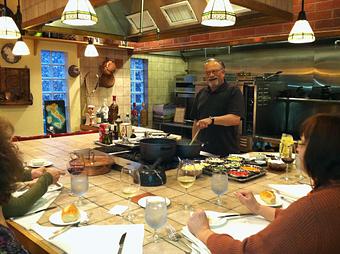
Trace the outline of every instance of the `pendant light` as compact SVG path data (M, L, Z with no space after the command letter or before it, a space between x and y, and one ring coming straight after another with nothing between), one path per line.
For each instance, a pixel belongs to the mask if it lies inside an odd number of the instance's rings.
M16 42L14 46L12 51L13 55L20 56L25 55L29 55L30 53L30 51L27 45L22 39L22 37L20 37Z
M21 28L22 26L22 15L20 9L20 0L18 0L17 10L16 17L16 22L21 33L21 37L17 40L13 48L12 52L13 54L18 56L29 55L30 53L30 51L26 43L23 41L22 36L24 33Z
M89 1L90 0L68 0L68 2L62 14L61 19L62 23L74 26L90 26L95 24L99 21L93 7Z
M21 37L20 31L12 18L8 16L6 16L7 5L7 1L5 0L4 3L3 13L1 17L0 18L0 38L3 39L17 39Z
M315 38L314 33L308 21L307 22L306 14L304 10L304 0L302 0L302 5L301 10L298 15L298 18L293 27L290 33L288 38L288 42L293 43L309 43L315 41Z
M93 38L89 38L88 42L88 46L87 44L84 54L85 57L95 57L99 56L98 52L94 44L93 43Z
M206 26L219 27L233 26L235 24L236 20L236 15L229 0L209 0L209 1L206 7L203 12L202 16L202 20L201 24Z

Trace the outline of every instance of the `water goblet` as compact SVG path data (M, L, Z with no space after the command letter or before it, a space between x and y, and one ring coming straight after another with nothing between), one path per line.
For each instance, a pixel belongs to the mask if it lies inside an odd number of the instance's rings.
M180 185L184 188L185 188L185 198L186 202L184 204L184 209L186 210L190 209L190 205L187 203L188 189L189 188L193 185L196 179L196 173L195 166L193 162L189 160L182 160L179 165L177 171L177 180Z
M85 204L83 200L82 199L83 196L88 190L89 185L88 180L88 174L86 169L85 168L85 163L83 155L73 152L74 153L70 153L70 160L69 160L67 169L71 176L71 193L74 195L78 196L78 201L75 203L79 206L83 206Z
M213 192L217 195L217 199L216 204L218 205L222 205L221 195L222 195L227 192L228 188L228 175L226 170L216 169L214 169L212 173L211 182L211 188Z
M305 178L302 173L302 168L301 161L299 156L296 156L295 160L295 164L297 172L297 173L296 177L298 181L302 181Z
M132 197L139 191L140 187L140 176L138 168L134 168L126 166L121 169L120 177L121 185L122 183L121 189L123 196L125 196L128 200L128 206L127 213L125 217L128 221L132 221L134 219L135 215L130 212L130 208L131 198Z
M161 227L166 224L167 218L167 210L166 199L162 197L153 197L151 196L146 199L145 218L146 223L152 228L154 229L154 231L152 237L153 242L157 242L159 238L157 231Z

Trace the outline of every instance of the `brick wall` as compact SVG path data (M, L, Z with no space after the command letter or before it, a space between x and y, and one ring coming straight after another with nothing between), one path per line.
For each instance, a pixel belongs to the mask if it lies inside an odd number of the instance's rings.
M288 35L301 9L301 0L293 0L293 4L294 22L285 23L270 25L265 25L253 27L233 29L225 31L204 34L200 34L176 38L157 41L138 43L135 44L135 52L159 51L170 50L179 50L183 48L191 48L215 46L228 44L230 45L255 43L265 41L276 41L287 40ZM316 38L340 36L340 0L305 0L305 9L307 17L315 33Z

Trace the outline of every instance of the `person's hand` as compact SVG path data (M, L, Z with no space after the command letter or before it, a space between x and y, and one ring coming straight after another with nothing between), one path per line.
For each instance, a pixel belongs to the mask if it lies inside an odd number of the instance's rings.
M210 235L214 233L210 230L209 222L207 217L205 213L202 209L199 209L190 217L187 224L190 231L190 232L198 238L205 243Z
M235 195L243 205L244 205L252 212L256 214L258 214L258 212L260 208L261 205L257 202L252 192L248 191L241 191L239 192L235 192Z
M203 118L205 119L198 120L196 124L196 125L199 129L203 129L208 127L212 122L213 121L209 118Z
M31 188L38 180L38 178L37 178L35 179L34 179L30 181L25 182L25 184L26 184Z
M35 168L31 170L31 175L32 179L34 179L38 178L43 175L46 171L46 168L44 167L38 167L40 168Z
M57 183L58 179L59 181L60 176L65 174L65 172L61 170L54 168L47 168L46 171L47 172L51 174L53 178L53 184Z

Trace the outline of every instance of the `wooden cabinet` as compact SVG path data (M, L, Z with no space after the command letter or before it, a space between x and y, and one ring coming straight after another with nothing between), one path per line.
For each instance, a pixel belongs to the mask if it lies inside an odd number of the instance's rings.
M27 68L4 68L0 67L0 105L33 105L33 100L32 96L30 92L30 70Z

